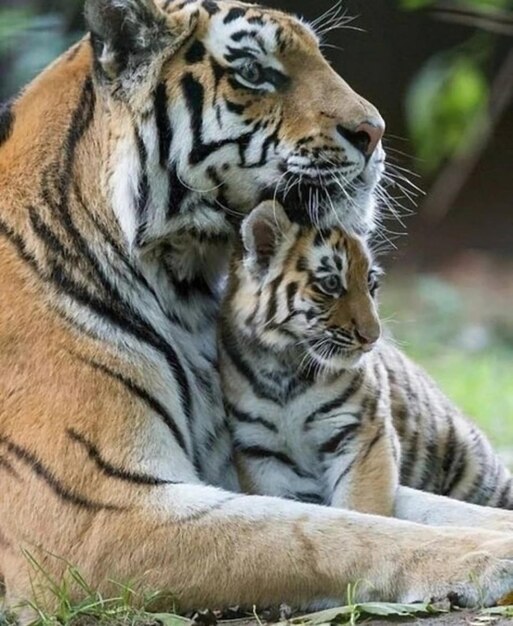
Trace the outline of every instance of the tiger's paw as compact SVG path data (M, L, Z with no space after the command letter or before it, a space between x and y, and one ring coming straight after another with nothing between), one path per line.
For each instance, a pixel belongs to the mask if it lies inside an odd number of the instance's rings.
M431 563L418 564L419 575L413 574L409 589L401 600L405 602L428 601L438 601L447 600L454 606L467 608L488 607L503 603L504 599L513 595L513 538L499 539L498 533L495 538L478 545L473 545L474 549L463 556L454 553L459 541L454 541L452 549L448 549L445 558L437 558ZM425 575L430 579L428 582Z

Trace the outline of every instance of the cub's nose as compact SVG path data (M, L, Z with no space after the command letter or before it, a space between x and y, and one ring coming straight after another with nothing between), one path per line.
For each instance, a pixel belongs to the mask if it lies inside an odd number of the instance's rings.
M338 133L348 141L364 155L367 159L371 157L383 137L385 130L385 124L382 119L377 118L372 120L367 120L360 123L353 129L349 129L344 126L339 124L337 128Z
M355 327L354 331L355 337L360 344L364 351L370 351L374 346L379 339L381 334L381 330L379 325L374 325L367 328L357 328Z

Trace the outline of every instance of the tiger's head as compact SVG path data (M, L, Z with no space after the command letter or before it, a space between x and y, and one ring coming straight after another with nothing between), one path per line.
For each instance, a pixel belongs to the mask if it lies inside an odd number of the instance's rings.
M299 19L278 11L230 0L86 0L86 13L94 56L95 84L111 120L112 171L109 179L113 187L114 209L128 239L142 246L155 242L177 227L219 230L238 221L263 199L278 199L294 221L327 227L341 220L347 226L362 232L372 228L375 190L385 165L381 140L385 125L376 108L361 97L334 71L323 56L314 30Z
M231 281L224 304L223 323L229 324L252 341L285 358L320 371L333 373L356 366L365 354L373 349L380 336L380 326L375 299L380 271L374 262L364 239L338 228L321 230L292 223L281 206L269 201L258 206L242 223L241 242L232 262Z

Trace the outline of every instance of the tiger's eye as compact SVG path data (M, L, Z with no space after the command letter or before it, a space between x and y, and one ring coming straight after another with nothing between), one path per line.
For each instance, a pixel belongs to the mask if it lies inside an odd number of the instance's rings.
M258 84L262 82L263 74L262 69L259 63L255 61L249 61L238 70L240 75L243 79L249 83L254 84Z
M374 297L379 287L379 283L378 279L376 275L372 273L370 273L368 277L368 286L371 297Z
M343 291L342 284L340 277L334 274L332 274L323 278L320 282L320 285L323 291L329 295L338 296Z

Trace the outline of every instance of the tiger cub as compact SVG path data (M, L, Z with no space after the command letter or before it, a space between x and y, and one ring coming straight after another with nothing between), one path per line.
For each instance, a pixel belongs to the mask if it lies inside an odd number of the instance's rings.
M278 496L382 515L393 514L395 493L399 484L479 504L513 509L512 479L483 434L462 416L425 373L385 340L380 340L381 332L375 297L380 273L364 240L338 229L324 232L291 223L281 207L267 201L255 209L242 225L241 240L234 255L220 322L220 367L225 403L233 436L242 489L252 493Z

